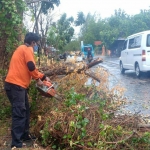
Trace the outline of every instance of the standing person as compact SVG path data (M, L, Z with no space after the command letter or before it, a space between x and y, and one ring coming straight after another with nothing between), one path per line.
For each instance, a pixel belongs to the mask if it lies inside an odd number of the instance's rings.
M64 61L66 61L67 57L67 55L65 51L63 55Z
M91 62L93 58L92 53L90 47L87 52L87 58L89 64Z
M51 81L50 80L50 79L43 74L38 71L35 66L34 54L33 47L37 44L40 39L39 38L35 33L30 32L26 34L24 42L24 45L19 46L14 52L11 59L9 68L8 73L5 80L5 90L12 107L12 127L11 131L12 139L11 148L21 148L23 145L23 141L26 140L32 140L33 137L29 134L29 105L27 93L27 89L30 83L31 79L35 79L36 80L38 85L43 85L43 80Z

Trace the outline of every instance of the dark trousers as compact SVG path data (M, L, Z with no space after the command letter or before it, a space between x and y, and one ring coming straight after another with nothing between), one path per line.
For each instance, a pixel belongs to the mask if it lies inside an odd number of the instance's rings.
M28 136L29 128L29 104L28 100L27 91L26 89L20 86L6 82L5 83L5 90L8 98L11 104L12 108L12 130L11 128L12 142L11 147L12 147L16 146L17 148L22 147L22 139L26 137L24 136Z

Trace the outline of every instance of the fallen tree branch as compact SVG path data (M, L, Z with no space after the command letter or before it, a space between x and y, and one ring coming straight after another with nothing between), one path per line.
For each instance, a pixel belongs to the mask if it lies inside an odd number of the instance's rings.
M75 69L72 69L70 66L70 68L67 66L64 66L56 68L49 70L45 71L44 74L48 76L59 75L66 75L74 72ZM76 72L78 73L82 73L81 72L86 70L104 61L102 60L104 59L98 58L92 61L92 62L88 64L83 66L82 68L77 70Z
M85 75L87 75L97 81L100 82L100 79L95 76L94 74L90 73L89 73L85 71Z
M81 73L81 71L86 70L98 64L103 62L103 59L99 58L98 58L94 60L90 63L85 66L82 67L84 68L78 69L77 73Z
M150 128L150 124L138 124L138 127L141 128Z

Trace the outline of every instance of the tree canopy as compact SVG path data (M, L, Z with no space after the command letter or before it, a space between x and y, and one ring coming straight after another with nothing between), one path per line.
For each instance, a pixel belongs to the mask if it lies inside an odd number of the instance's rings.
M108 49L112 43L119 38L125 38L130 35L132 34L146 30L150 30L150 9L148 10L140 10L142 11L138 14L131 16L127 14L126 13L126 12L120 9L116 10L115 10L114 14L107 18L103 19L102 19L95 14L93 15L89 14L87 15L85 23L82 25L81 30L81 34L80 39L84 41L84 43L87 43L94 44L94 41L100 40Z
M123 10L119 9L114 11L114 14L107 18L102 19L99 14L90 14L90 13L85 16L83 11L77 13L77 17L76 21L73 17L67 17L66 13L60 15L59 21L54 21L55 16L51 13L55 8L55 6L59 6L61 0L23 0L25 1L20 0L6 1L2 0L0 3L0 7L3 11L0 14L1 24L7 24L7 27L11 24L10 28L8 27L5 29L9 29L4 33L10 37L9 30L12 32L11 37L16 37L14 30L12 28L16 29L22 27L20 31L24 28L27 23L25 20L24 25L20 25L24 19L25 14L28 12L34 24L32 31L37 33L41 35L43 43L47 43L49 44L56 45L58 49L62 49L71 42L75 32L75 26L81 26L80 34L77 40L79 44L81 40L86 44L94 44L94 41L102 41L102 43L105 47L109 48L112 43L117 39L121 37L121 38L125 38L129 35L138 32L146 30L150 30L150 9L146 10L141 10L139 14L133 15L129 15ZM7 14L5 10L10 10L10 4L14 8L11 13L14 17L9 18L9 14ZM12 40L7 40L7 50L11 49L10 42L16 40L12 38ZM13 11L17 9L17 14ZM4 23L7 19L8 23ZM17 24L19 20L19 26ZM12 27L13 23L15 25Z
M63 14L62 14L60 18L55 25L55 26L49 28L49 31L47 37L48 37L47 39L47 43L53 45L57 46L55 47L57 48L61 50L62 50L65 45L70 42L74 34L74 28L72 26L73 20L74 22L74 18L72 17L67 18L67 14L65 13Z

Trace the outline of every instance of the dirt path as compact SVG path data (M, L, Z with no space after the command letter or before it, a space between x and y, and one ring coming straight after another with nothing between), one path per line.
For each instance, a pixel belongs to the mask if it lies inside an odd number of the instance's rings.
M0 150L11 150L11 136L10 135L8 136L9 135L1 137L0 141L1 140ZM26 142L23 142L27 145L23 148L21 148L21 150L25 150L34 149L33 145L36 144L34 142L30 141Z

